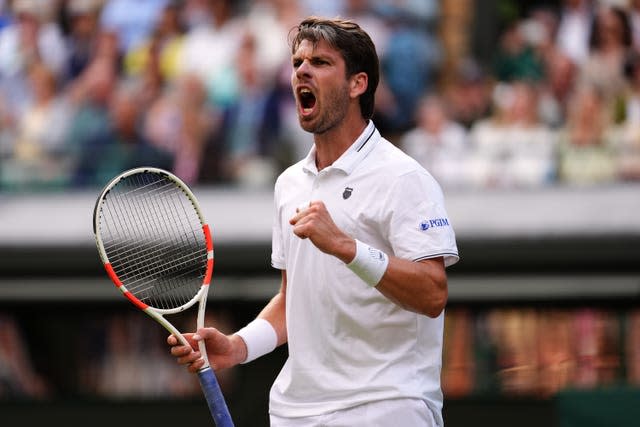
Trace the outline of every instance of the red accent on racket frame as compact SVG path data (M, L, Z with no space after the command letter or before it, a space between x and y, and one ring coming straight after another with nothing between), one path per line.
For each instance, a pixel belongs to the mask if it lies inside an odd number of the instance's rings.
M213 249L213 242L209 225L205 224L202 226L205 238L207 251L212 251Z
M144 310L148 308L148 305L144 303L128 291L124 291L126 292L123 292L124 296L132 302L135 306L144 311Z
M208 286L210 283L212 275L213 267L213 259L208 259L207 262L206 272L205 277L203 282L203 286Z
M202 226L205 238L206 246L208 253L213 253L213 244L210 229L207 223ZM203 283L204 286L208 286L210 283L214 266L214 262L213 258L208 258L207 263L205 277Z
M122 282L119 279L110 263L105 263L104 266L106 270L108 275L114 284L119 288L122 286Z
M122 291L123 285L122 283L116 274L113 268L110 263L105 263L104 265L108 275L111 279L114 284ZM123 293L123 295L133 303L137 307L143 311L149 306L141 301L128 291L125 286Z

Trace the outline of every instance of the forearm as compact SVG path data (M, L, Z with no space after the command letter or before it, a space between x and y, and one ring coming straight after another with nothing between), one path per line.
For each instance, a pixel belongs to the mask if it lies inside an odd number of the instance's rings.
M376 285L376 289L392 301L407 310L433 317L439 316L446 304L448 295L447 279L442 258L431 259L418 262L414 262L394 257L390 257L388 266L380 282Z
M380 262L369 262L368 245L356 244L353 239L349 238L334 246L338 249L333 254L344 262L371 286L375 286L382 294L395 303L407 310L423 314L432 317L436 317L443 311L448 295L446 274L442 258L427 259L419 262L415 262L387 255L388 263ZM359 255L356 260L356 253L364 252L365 256ZM363 259L362 264L358 266L353 265L362 262L357 259ZM379 251L374 249L374 253Z
M287 342L285 294L280 292L274 296L257 317L268 321L275 330L277 337L277 344L278 346Z
M286 272L282 271L282 282L280 290L270 301L260 313L255 320L251 322L231 337L236 341L242 350L243 356L240 363L247 363L259 357L272 351L278 346L287 342L286 315Z

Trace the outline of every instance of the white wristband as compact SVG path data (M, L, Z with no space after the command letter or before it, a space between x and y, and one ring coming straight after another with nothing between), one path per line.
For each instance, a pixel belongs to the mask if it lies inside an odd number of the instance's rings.
M277 345L277 334L271 323L264 319L260 318L256 318L251 322L237 332L236 335L240 336L246 344L247 350L247 358L241 363L244 364L252 361L274 350Z
M381 280L387 268L389 262L389 258L387 254L356 239L356 254L353 260L347 266L366 283L370 286L375 287Z

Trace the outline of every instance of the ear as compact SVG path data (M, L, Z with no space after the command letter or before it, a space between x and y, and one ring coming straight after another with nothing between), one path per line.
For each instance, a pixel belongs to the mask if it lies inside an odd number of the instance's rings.
M356 98L362 95L366 90L368 86L368 75L363 72L354 74L349 80L350 96L352 98Z

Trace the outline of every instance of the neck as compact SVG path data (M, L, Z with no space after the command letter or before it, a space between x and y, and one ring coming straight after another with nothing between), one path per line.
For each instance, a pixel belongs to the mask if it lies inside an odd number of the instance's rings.
M367 126L368 122L360 117L360 119L347 123L346 122L328 131L321 134L314 134L314 139L316 150L316 166L318 170L322 170L335 162L353 143L357 139Z

